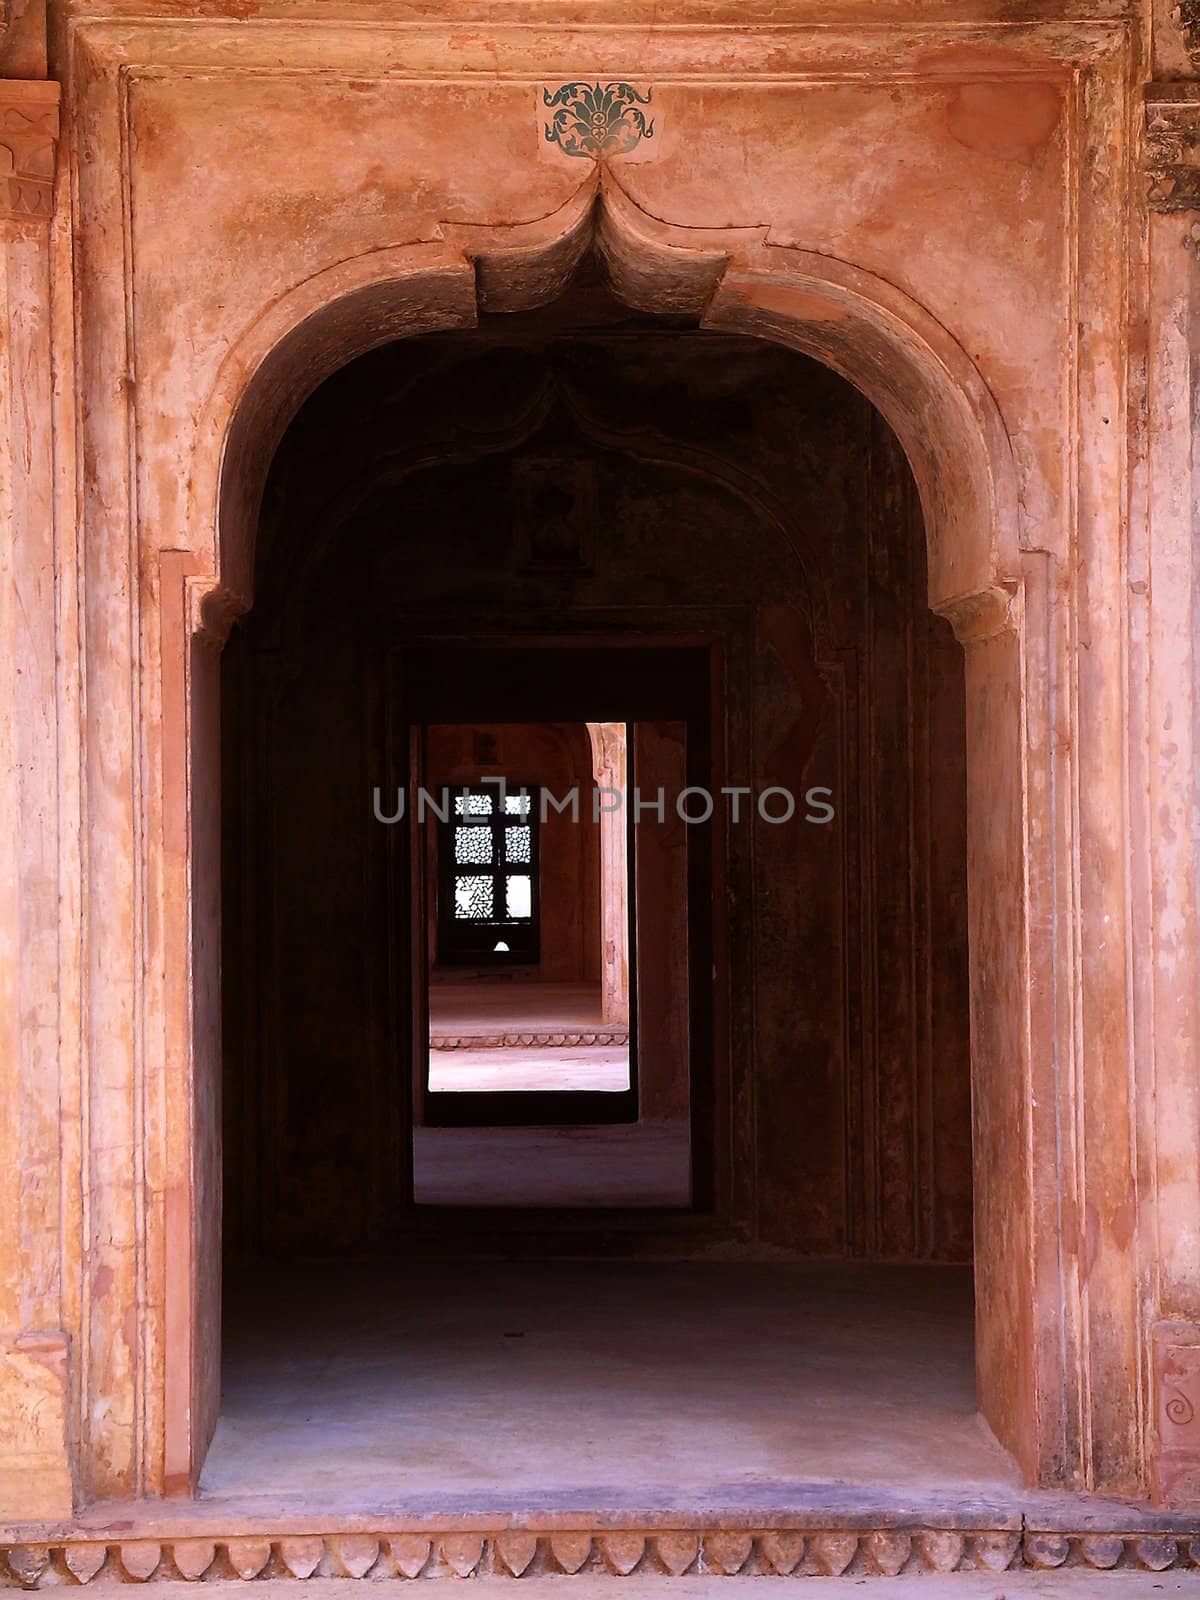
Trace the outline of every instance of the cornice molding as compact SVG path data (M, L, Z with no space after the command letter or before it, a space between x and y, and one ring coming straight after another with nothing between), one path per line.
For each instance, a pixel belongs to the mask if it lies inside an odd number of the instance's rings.
M58 83L42 80L0 80L0 219L20 221L44 221L52 217L56 151L59 133L60 90Z

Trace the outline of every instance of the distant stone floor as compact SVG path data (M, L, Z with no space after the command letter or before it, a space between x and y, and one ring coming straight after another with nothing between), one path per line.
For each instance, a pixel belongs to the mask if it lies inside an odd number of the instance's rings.
M431 984L429 995L430 1046L429 1089L434 1092L624 1091L629 1085L628 1028L603 1023L600 985L485 980Z
M429 1090L436 1093L475 1092L515 1093L536 1091L557 1092L623 1093L629 1086L629 1044L607 1045L589 1042L586 1035L573 1044L557 1044L553 1034L539 1041L473 1048L430 1049Z

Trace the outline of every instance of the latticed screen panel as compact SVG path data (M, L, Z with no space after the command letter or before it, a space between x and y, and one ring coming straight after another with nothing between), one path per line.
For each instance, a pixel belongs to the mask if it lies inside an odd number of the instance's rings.
M476 922L489 920L493 917L495 902L494 882L491 876L479 875L458 875L455 879L455 892L454 915L457 920Z
M495 799L494 794L476 791L459 794L455 800L455 813L459 816L486 817L491 815L494 809Z
M528 865L532 859L532 829L529 825L521 827L506 827L504 831L504 850L506 863L510 865Z
M479 865L492 863L494 859L494 842L492 830L488 827L470 826L456 826L454 830L455 846L455 860L457 864Z
M538 946L537 794L516 788L501 795L497 788L467 788L456 794L448 822L442 825L439 955L442 959L465 960L487 954L510 959L528 959Z

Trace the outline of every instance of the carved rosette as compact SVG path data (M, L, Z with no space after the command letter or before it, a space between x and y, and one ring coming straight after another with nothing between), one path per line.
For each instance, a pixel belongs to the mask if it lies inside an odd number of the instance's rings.
M1160 212L1181 212L1200 209L1200 100L1197 96L1200 85L1186 84L1157 85L1147 95L1144 143L1144 161L1148 184L1147 196L1151 209Z
M543 104L552 114L544 124L544 139L570 156L601 159L631 151L642 141L654 138L655 122L641 108L651 105L653 97L652 87L643 92L630 83L615 80L607 82L572 81L553 89L543 88Z
M59 86L52 82L0 80L0 217L10 220L47 220L52 216L55 160L59 128Z

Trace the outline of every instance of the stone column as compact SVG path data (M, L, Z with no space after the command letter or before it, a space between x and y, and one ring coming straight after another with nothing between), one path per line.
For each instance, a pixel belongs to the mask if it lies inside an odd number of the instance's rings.
M1197 830L1200 823L1198 692L1200 685L1200 355L1200 82L1153 85L1147 92L1146 152L1149 164L1148 347L1144 517L1136 500L1131 525L1131 679L1142 695L1131 714L1133 792L1143 808L1132 820L1140 875L1140 923L1133 965L1139 1046L1139 1179L1154 1204L1147 1209L1144 1297L1151 1327L1147 1364L1150 1378L1149 1455L1153 1493L1160 1502L1189 1507L1200 1505L1200 1078L1197 1059L1200 944Z
M62 1517L71 1512L72 1488L68 1446L68 1348L62 1299L58 937L59 929L55 591L49 238L59 98L57 83L0 80L0 743L0 1522Z
M603 809L600 820L601 872L602 1021L627 1027L629 1020L628 887L626 784L627 764L626 724L620 723L588 723L592 747L594 780L601 790L611 792L602 796ZM613 807L613 792L621 797L619 806Z

